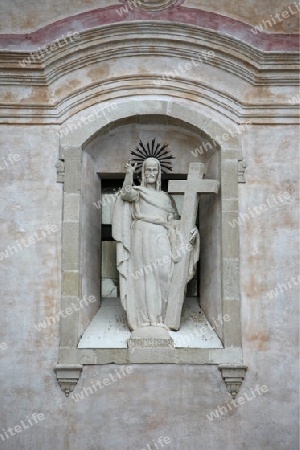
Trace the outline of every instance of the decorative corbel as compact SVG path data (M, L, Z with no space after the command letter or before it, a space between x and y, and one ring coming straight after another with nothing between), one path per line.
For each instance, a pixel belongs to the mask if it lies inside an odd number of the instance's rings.
M244 175L247 165L246 161L242 159L238 161L238 183L246 183L246 180Z
M239 391L247 369L247 365L235 364L222 364L218 366L219 371L220 370L228 391L234 399Z
M59 364L54 367L54 371L56 374L58 383L61 389L65 394L68 398L71 391L72 392L77 384L82 372L83 366L79 364Z
M59 159L55 166L57 169L57 183L64 183L65 169L65 167L64 160Z

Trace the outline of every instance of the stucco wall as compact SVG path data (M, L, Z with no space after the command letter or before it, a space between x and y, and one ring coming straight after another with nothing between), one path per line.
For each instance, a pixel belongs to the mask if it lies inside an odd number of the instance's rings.
M122 3L117 0L86 0L84 1L74 0L62 3L55 0L40 3L35 0L28 0L25 7L24 2L20 0L9 1L5 0L0 4L0 27L3 33L8 33L29 32L57 21L82 12L100 8L114 6L119 9ZM237 19L255 26L261 25L262 20L270 19L270 15L274 16L278 13L285 11L289 12L288 6L293 7L292 12L297 10L292 0L271 0L261 3L261 0L252 0L245 2L232 2L232 0L187 0L182 3L184 7L201 9L207 11L217 12L220 14ZM298 27L297 16L290 13L288 23L275 19L276 23L272 28L272 32L290 32L294 33L298 32ZM179 0L179 6L182 2Z
M121 365L86 366L74 392L83 396L80 401L65 397L58 384L53 369L58 360L59 324L58 319L38 331L38 324L61 310L61 254L62 184L57 184L56 165L59 154L59 124L65 119L55 111L56 102L66 98L65 87L75 103L78 92L91 93L93 88L101 100L101 79L109 75L117 80L132 80L130 95L147 95L150 91L149 79L134 79L144 73L160 77L183 61L186 56L170 58L161 66L162 57L153 54L97 64L94 73L89 65L51 83L37 86L23 85L2 84L1 89L6 95L1 113L0 154L1 203L0 216L1 231L0 240L1 269L0 362L1 384L0 449L7 450L140 450L145 449L196 450L204 448L210 450L298 450L298 366L297 362L298 330L297 314L299 281L291 281L299 275L297 237L299 226L297 210L298 156L298 134L290 102L296 90L288 83L286 75L277 68L282 81L256 86L234 68L235 76L220 63L217 67L204 64L181 75L191 90L187 93L179 83L170 83L159 88L152 83L153 93L201 101L201 108L208 116L215 114L220 122L236 127L249 116L253 126L244 128L241 137L243 158L247 161L246 184L239 184L240 272L242 335L244 362L248 367L239 395L245 403L235 408L216 365L132 365L132 372L123 377ZM40 16L36 2L28 2L23 8L23 14L17 14L18 3L2 2L2 33L33 30L63 17L102 6L102 2L88 2L84 4L72 1L62 5L47 3ZM261 6L257 0L240 7L228 0L217 6L212 1L207 9L256 24L264 14L272 14L270 1ZM82 106L81 117L85 116L84 108L101 101L91 95ZM27 119L18 102L33 110L33 120ZM95 384L107 377L114 380L101 389ZM125 91L116 89L110 99L125 96ZM36 412L43 414L45 419L35 422L31 415ZM254 389L258 386L267 386L267 391L259 395ZM172 441L162 447L158 442L159 436ZM236 67L250 70L247 63L238 63ZM276 2L277 8L285 7L288 2ZM206 417L218 409L218 418ZM9 434L18 424L22 431ZM189 46L181 39L181 49ZM185 6L192 7L194 2L188 1ZM127 160L127 147L124 156Z
M46 419L0 443L3 450L38 449L142 449L160 436L168 437L173 441L165 448L193 450L204 447L211 449L297 449L297 355L296 286L270 300L266 293L280 282L297 275L297 250L295 244L297 224L295 184L297 180L297 149L293 140L298 137L292 127L278 128L274 139L275 127L263 127L252 129L244 138L244 149L248 164L246 185L240 185L241 213L259 205L280 192L290 192L290 198L286 203L276 206L241 224L241 272L244 361L249 367L240 394L252 397L250 389L258 385L267 385L268 391L217 419L211 421L205 416L231 400L216 366L136 365L132 373L77 402L64 396L55 379L53 368L57 361L59 330L57 322L39 332L34 328L39 321L59 310L60 270L60 251L61 185L56 183L57 138L53 130L36 127L3 127L1 137L3 154L10 152L20 154L20 160L1 172L4 181L1 193L3 209L1 220L6 232L1 237L1 250L21 239L28 237L47 224L57 225L59 231L0 262L3 273L3 286L1 325L1 340L7 344L7 349L1 349L2 399L1 429L15 426L35 412L42 412ZM75 393L112 374L119 366L86 366Z

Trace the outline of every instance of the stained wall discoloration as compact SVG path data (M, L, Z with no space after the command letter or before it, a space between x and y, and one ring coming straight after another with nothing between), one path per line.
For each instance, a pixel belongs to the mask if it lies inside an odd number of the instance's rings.
M297 274L299 257L297 245L299 223L297 214L298 156L298 131L291 125L278 125L277 116L272 125L247 127L242 131L242 152L247 164L245 175L247 183L239 185L239 213L244 214L282 192L289 192L290 199L240 223L240 273L242 333L244 363L249 367L239 395L249 394L256 385L267 385L268 392L211 421L206 416L219 407L226 406L231 399L215 365L134 365L133 374L86 395L78 402L64 396L57 383L52 367L57 363L59 343L59 323L55 322L38 331L35 327L47 317L57 314L61 308L61 251L62 185L56 183L56 164L59 153L58 125L28 126L14 124L2 126L0 136L0 166L9 154L20 154L20 160L1 170L0 252L50 225L57 225L58 231L0 260L2 290L0 323L1 341L7 344L7 349L0 349L1 379L2 392L0 430L15 426L34 412L44 413L45 420L0 443L3 450L35 449L92 450L143 449L161 436L168 436L171 440L170 450L196 450L200 445L210 450L245 450L298 448L298 414L296 402L298 359L297 285L269 299L267 293ZM121 80L136 73L147 74L154 70L160 76L175 65L174 59L165 60L154 55L145 61L127 58L87 68L59 79L50 88L40 87L3 86L2 91L5 105L32 102L35 116L41 111L33 106L58 102L66 97L117 74ZM220 69L203 65L201 72L193 69L186 77L196 79L201 77L224 93L231 93L242 103L289 101L292 91L290 86L269 86L255 87ZM6 32L37 29L67 15L102 6L103 2L95 4L91 1L84 6L72 1L60 6L59 13L51 4L43 5L43 15L31 12L41 6L28 2L23 15L15 15L17 6L3 4ZM258 6L254 1L242 6L225 1L219 6L212 0L206 8L257 24L264 14L271 14L271 2ZM108 364L99 366L85 366L75 394L112 374L121 367ZM114 143L115 162L121 171L129 147L123 145L122 137L108 128ZM188 132L186 136L177 136L179 145L190 147L201 144ZM63 126L95 110L89 106L98 102L92 98L80 113ZM109 153L103 151L98 165L109 172ZM130 92L146 96L141 78ZM233 124L217 107L213 113L219 114L219 122ZM189 159L180 162L181 173L194 158L189 154ZM209 106L199 102L199 109L209 115ZM195 93L187 93L186 97L198 102L200 97ZM167 87L156 87L161 94L169 94ZM122 136L133 143L134 132ZM177 109L171 98L167 108ZM131 17L141 18L143 13L136 12ZM194 2L187 1L185 7L192 8ZM42 39L52 38L47 30ZM103 136L93 143L106 142ZM22 42L20 47L29 45Z
M5 376L1 384L5 395L2 403L3 417L1 427L7 429L35 411L45 413L45 421L3 443L3 449L39 448L88 449L140 448L162 435L172 438L172 450L195 449L200 441L209 449L222 448L231 449L233 432L236 448L246 449L267 448L271 443L279 448L297 448L295 391L297 384L295 377L297 324L295 318L295 291L291 290L271 300L266 297L267 290L274 288L279 281L289 277L296 268L297 252L295 245L297 219L293 189L288 204L264 213L257 220L251 219L241 226L241 276L244 361L249 367L240 395L247 393L258 384L268 386L268 392L223 416L210 422L206 416L220 406L226 405L230 398L215 366L192 366L145 365L135 366L132 375L92 394L77 402L65 398L58 387L52 368L56 362L59 340L59 324L52 324L39 333L34 326L46 316L58 311L60 307L60 249L61 185L56 184L57 137L53 129L31 128L4 127L1 137L3 154L13 148L22 156L20 162L1 174L6 180L1 191L6 233L1 236L1 251L9 244L20 238L18 229L22 229L22 236L27 236L48 223L58 224L59 232L0 263L4 274L2 305L5 313L1 316L2 340L6 341L9 348L1 353L1 362ZM297 180L296 166L290 163L297 154L292 139L296 134L292 127L280 128L274 140L275 127L256 127L244 133L243 150L248 163L246 185L240 185L241 212L288 186L293 186ZM75 393L116 372L117 365L86 367ZM265 193L261 198L256 196L261 190ZM291 140L288 146L286 135Z
M65 19L66 17L75 15L85 11L91 11L97 8L112 8L119 11L123 4L117 0L89 0L81 3L77 0L73 0L64 4L60 4L58 8L54 1L48 2L47 5L41 5L33 0L27 2L25 10L20 0L19 0L12 5L4 2L1 6L1 29L6 33L27 32L32 31L56 21ZM274 16L283 11L289 11L288 6L293 6L294 2L291 0L275 0L266 1L262 4L257 0L252 0L243 5L230 0L224 0L221 4L216 0L186 0L177 4L188 9L200 9L209 12L217 12L221 15L236 19L254 26L260 25L263 20L270 19L270 15ZM275 25L273 22L272 32L283 32L298 33L298 25L295 19L295 15L290 14L286 20L275 20ZM149 16L157 16L162 14L161 11L157 13L148 13ZM129 14L125 12L125 14L115 16L124 19ZM191 15L195 12L191 10ZM296 10L295 5L293 11Z

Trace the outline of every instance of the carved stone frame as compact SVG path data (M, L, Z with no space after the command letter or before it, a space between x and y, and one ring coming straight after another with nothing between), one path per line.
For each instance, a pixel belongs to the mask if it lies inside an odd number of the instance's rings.
M80 212L81 199L82 147L97 132L112 122L135 115L152 114L164 115L187 122L201 130L221 146L221 206L222 212L221 237L222 315L228 314L232 320L224 323L222 340L224 349L169 348L83 349L76 348L82 333L82 313L81 309L66 317L61 317L60 330L60 343L58 364L54 369L61 388L67 395L71 392L79 379L83 364L107 364L111 363L122 364L146 363L203 364L218 365L230 393L235 396L244 378L247 367L243 364L241 330L239 276L239 227L233 227L228 224L238 218L238 183L241 172L242 151L236 126L231 122L222 121L215 112L215 120L203 112L204 108L191 101L177 101L167 97L153 98L150 95L148 99L130 98L119 100L117 109L106 116L97 118L87 126L76 130L61 139L59 159L60 161L58 182L63 182L64 190L62 230L62 295L61 300L62 310L82 299L82 277ZM100 303L91 305L90 313L92 318ZM224 134L231 137L225 140ZM63 177L62 168L66 171Z

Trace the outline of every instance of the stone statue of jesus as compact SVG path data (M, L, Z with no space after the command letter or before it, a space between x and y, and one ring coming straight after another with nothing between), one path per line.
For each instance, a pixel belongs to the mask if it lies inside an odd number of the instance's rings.
M126 174L122 189L116 199L112 212L112 234L117 243L117 265L120 277L120 293L122 305L127 313L128 326L132 331L142 327L160 327L167 328L164 322L167 306L168 296L174 265L180 260L182 252L187 251L191 252L189 272L187 282L193 277L199 254L199 236L197 230L193 230L189 249L183 248L178 229L178 215L175 203L171 196L161 190L161 167L158 159L150 157L144 160L142 167L142 177L140 186L133 185L133 174L136 167L129 162L125 164Z

